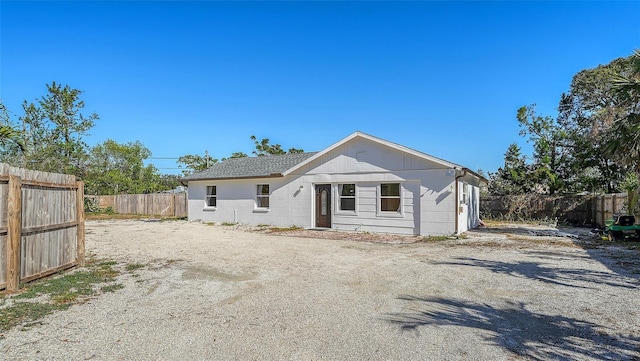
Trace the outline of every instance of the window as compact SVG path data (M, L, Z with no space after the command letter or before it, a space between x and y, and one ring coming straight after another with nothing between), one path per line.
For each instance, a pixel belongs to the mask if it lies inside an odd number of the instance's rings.
M469 185L465 183L463 183L462 188L462 193L460 199L460 204L468 204L469 194Z
M355 211L355 184L338 184L339 198L339 210L344 211Z
M387 212L400 212L401 199L400 194L400 183L384 183L380 185L380 211Z
M216 207L217 201L217 190L215 185L213 186L207 186L206 188L206 192L205 205L209 207Z
M257 187L256 202L256 206L259 208L269 208L269 185L267 184L258 184Z

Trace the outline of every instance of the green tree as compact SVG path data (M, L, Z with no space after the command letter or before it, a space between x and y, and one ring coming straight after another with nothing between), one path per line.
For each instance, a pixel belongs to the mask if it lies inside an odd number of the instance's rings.
M625 203L627 214L636 216L638 215L638 211L640 195L640 179L637 174L633 172L629 172L624 179L621 184L621 188L627 193L627 198Z
M273 155L277 155L289 153L303 153L304 151L303 149L291 148L287 151L284 150L280 144L270 144L270 140L267 138L263 138L262 140L258 141L256 137L253 134L250 138L254 143L256 151L251 152L258 156Z
M160 173L158 182L159 188L159 190L170 190L175 189L179 186L181 185L180 180L182 176L175 174L161 174Z
M214 164L218 162L218 159L214 158L209 155L208 151L205 151L204 156L196 155L184 155L179 157L177 163L180 168L184 167L187 168L182 170L182 174L185 176L189 175L193 173L205 170L212 166Z
M569 136L573 145L575 162L574 167L578 173L580 182L585 190L612 192L618 191L625 174L624 167L635 167L633 153L637 154L637 127L634 131L635 116L638 112L638 52L633 56L616 59L608 64L580 71L573 77L569 92L561 97L558 120Z
M242 152L233 152L229 158L227 159L240 158L248 157L248 155L246 153ZM223 158L223 160L225 159L227 158Z
M34 102L23 102L22 106L24 113L19 119L17 127L20 131L23 144L27 151L21 152L17 147L9 147L2 149L0 156L3 161L14 165L37 170L65 173L83 177L89 150L88 145L82 140L99 116L94 113L87 115L81 113L86 104L80 98L82 91L72 88L67 85L63 86L53 82L51 85L47 84L47 94Z
M242 152L234 152L227 158L222 158L221 161L224 161L228 159L240 158L244 158L249 156L246 153Z
M534 182L530 176L530 172L520 148L516 143L512 143L508 148L504 156L504 166L499 168L496 173L489 173L490 182L489 185L489 193L499 195L515 195L528 193L534 188Z
M2 153L4 149L9 148L17 148L20 152L24 152L27 149L23 141L22 133L13 125L9 112L6 108L0 99L0 153Z
M164 190L157 169L152 165L144 165L144 161L151 156L151 152L139 141L122 144L112 140L107 140L102 143L98 144L91 149L89 163L85 180L87 194L95 194L99 195L124 193L133 194L149 193Z
M87 157L89 147L82 139L94 125L95 120L100 119L96 113L85 115L81 112L85 105L84 101L79 98L83 91L71 88L67 85L63 86L53 81L47 88L48 94L41 98L38 102L44 116L52 126L50 134L51 138L47 154L61 160L59 171L81 176L84 163Z
M609 132L606 142L605 149L609 155L625 166L631 168L638 176L640 173L640 50L636 50L633 55L628 58L628 67L623 71L615 72L611 72L610 77L612 92L617 98L619 103L624 111L615 118Z
M566 181L573 176L571 164L571 147L568 142L568 134L558 122L554 118L547 116L541 116L535 113L535 106L524 106L518 109L517 118L521 129L520 136L528 136L529 141L533 142L534 149L533 162L533 176L539 185L540 185L550 194L554 194L565 190Z

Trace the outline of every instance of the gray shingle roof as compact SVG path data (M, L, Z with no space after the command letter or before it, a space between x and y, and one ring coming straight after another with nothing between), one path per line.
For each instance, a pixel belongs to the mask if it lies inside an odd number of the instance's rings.
M316 152L307 152L305 153L295 153L279 155L274 155L254 157L234 158L222 161L203 171L188 176L182 179L184 181L194 180L219 179L257 177L267 177L280 174L290 169L318 153Z

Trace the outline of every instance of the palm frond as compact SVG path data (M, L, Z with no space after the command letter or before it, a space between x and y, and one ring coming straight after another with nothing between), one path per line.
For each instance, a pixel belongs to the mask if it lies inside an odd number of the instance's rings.
M8 125L0 125L0 145L6 145L12 143L18 146L23 153L27 149L21 137L21 133L14 128Z

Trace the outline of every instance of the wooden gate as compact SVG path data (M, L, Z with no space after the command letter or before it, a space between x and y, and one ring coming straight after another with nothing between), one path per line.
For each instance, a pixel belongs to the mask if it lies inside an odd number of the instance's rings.
M16 290L22 282L26 282L50 275L62 269L84 264L84 185L73 176L69 175L41 172L12 167L0 162L0 289Z

